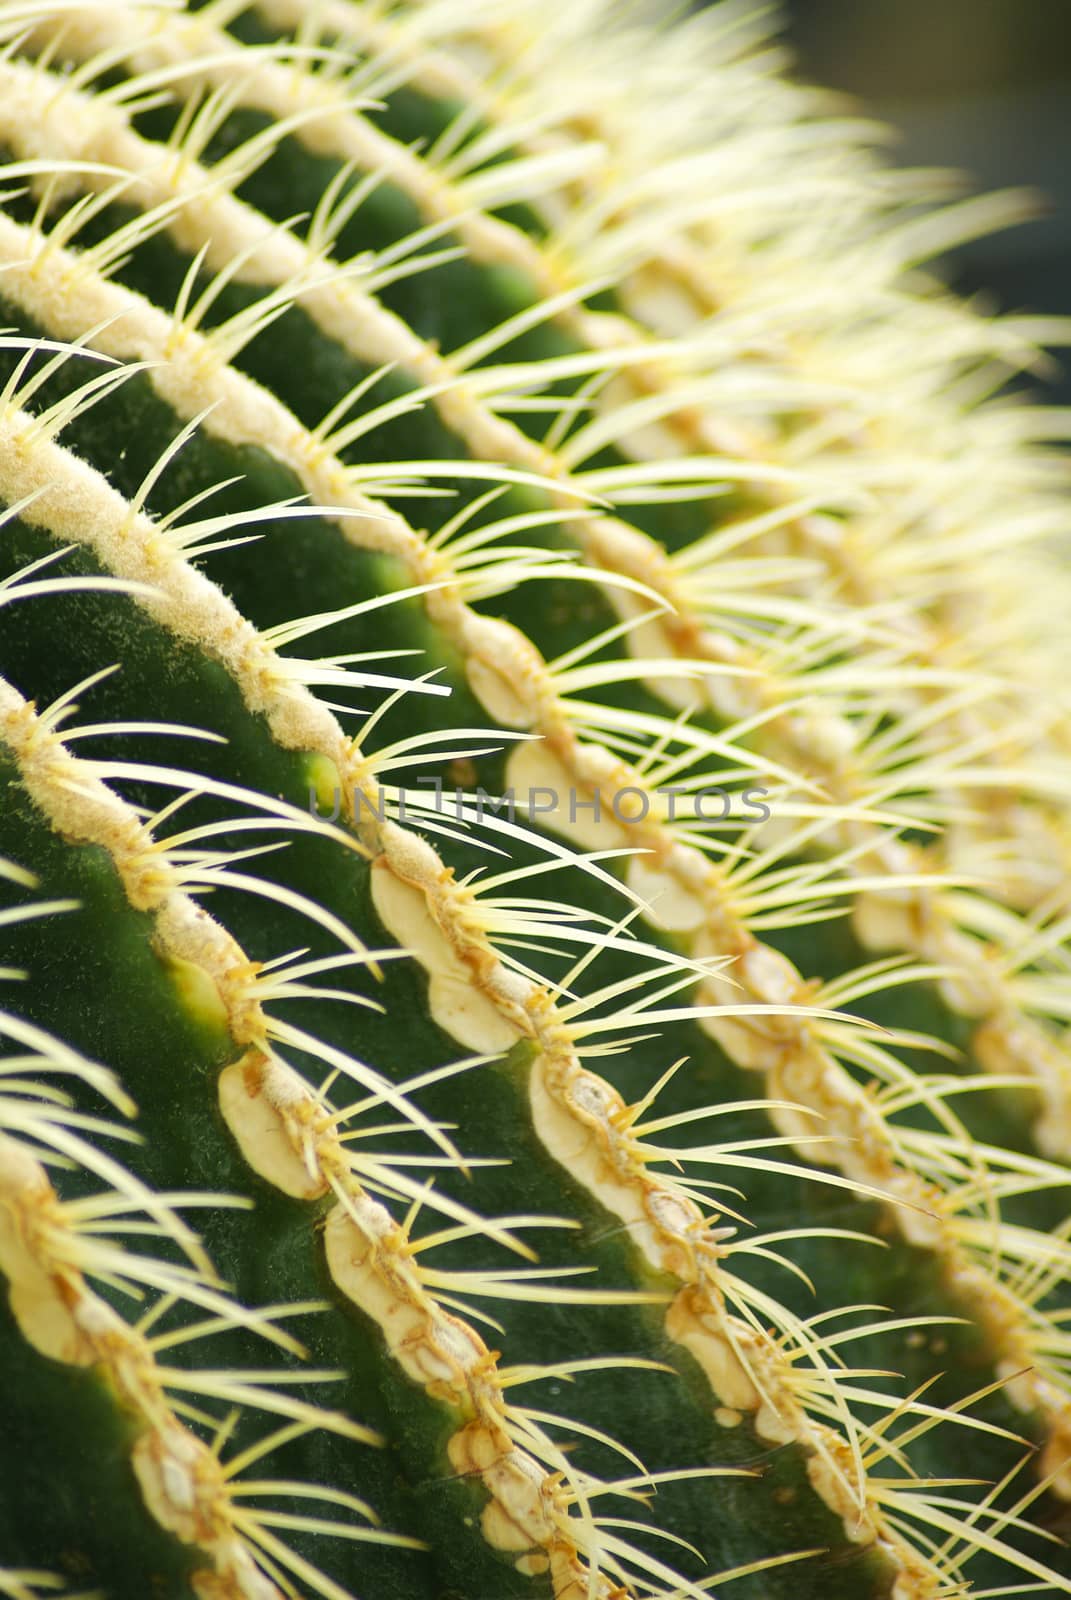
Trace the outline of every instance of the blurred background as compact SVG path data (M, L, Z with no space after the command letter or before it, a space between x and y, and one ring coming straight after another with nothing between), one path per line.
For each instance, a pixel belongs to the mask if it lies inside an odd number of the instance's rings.
M1049 213L1041 220L968 245L945 263L944 275L965 293L990 289L1006 309L1071 313L1071 0L781 0L787 36L797 55L799 76L848 92L898 129L901 136L891 153L901 162L962 168L984 189L1024 185L1040 189L1048 199ZM1051 397L1071 404L1071 353L1061 354L1062 375L1051 385Z

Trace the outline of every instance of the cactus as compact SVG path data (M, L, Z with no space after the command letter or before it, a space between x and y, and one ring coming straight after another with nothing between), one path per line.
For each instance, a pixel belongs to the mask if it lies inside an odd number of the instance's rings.
M671 24L613 0L254 0L190 5L6 2L0 6L0 1211L0 1596L128 1600L708 1600L922 1600L1071 1592L1071 1306L1067 651L1065 414L1029 403L1020 382L1067 327L956 300L925 265L956 241L1030 213L1031 196L957 199L948 175L884 166L873 127L793 81L764 21L733 0Z

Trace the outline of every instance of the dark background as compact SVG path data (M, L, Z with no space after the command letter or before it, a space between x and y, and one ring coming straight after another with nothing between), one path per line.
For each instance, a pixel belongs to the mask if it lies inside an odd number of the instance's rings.
M892 122L903 135L890 153L908 164L950 166L966 170L982 190L1025 185L1042 191L1049 211L1043 219L964 247L944 264L944 276L966 293L990 289L1005 309L1071 314L1071 0L783 0L784 32L796 54L798 76L850 93L870 112ZM1051 388L1051 397L1071 404L1071 350L1060 354L1062 372Z

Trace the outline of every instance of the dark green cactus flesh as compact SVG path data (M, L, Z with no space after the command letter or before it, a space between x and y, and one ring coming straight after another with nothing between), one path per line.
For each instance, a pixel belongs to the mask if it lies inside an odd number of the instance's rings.
M1019 378L1066 329L957 302L922 265L954 241L1028 209L1021 195L945 204L945 178L881 166L871 128L794 83L751 6L730 0L670 25L621 0L264 0L203 5L0 3L0 1374L0 1596L124 1600L931 1600L1071 1592L1071 1351L1068 726L1066 416L1025 402Z

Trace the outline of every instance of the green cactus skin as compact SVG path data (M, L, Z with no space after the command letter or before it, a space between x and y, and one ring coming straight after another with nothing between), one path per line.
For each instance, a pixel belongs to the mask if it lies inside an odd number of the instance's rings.
M1071 1347L1069 1343L1068 764L1064 417L1004 389L1067 329L957 303L920 265L952 242L1029 210L1018 194L944 205L942 175L894 173L872 155L873 131L791 82L762 22L732 0L670 27L611 0L548 8L523 0L217 0L205 6L0 4L0 1238L0 1596L195 1600L938 1600L1071 1592ZM688 799L718 788L730 817Z

